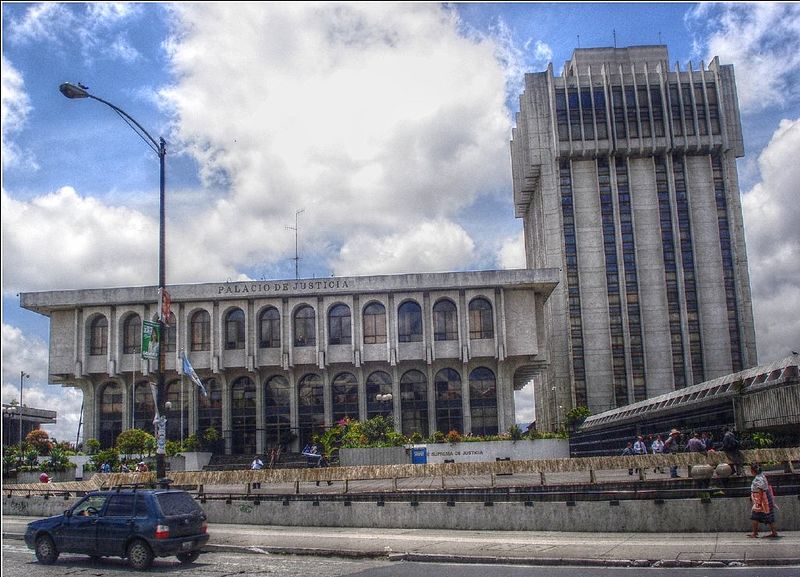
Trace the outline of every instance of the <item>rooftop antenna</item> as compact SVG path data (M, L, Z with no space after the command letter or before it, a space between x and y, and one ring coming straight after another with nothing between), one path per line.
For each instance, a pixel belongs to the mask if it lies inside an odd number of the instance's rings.
M577 47L580 48L580 36L578 33L577 38Z
M300 258L298 252L298 218L300 214L304 212L304 208L296 211L295 220L295 226L286 226L286 230L293 230L295 233L295 257L291 259L295 261L295 278L299 280L299 262Z
M612 29L614 46L615 50L617 47L617 40L616 33L615 29Z
M658 33L658 44L661 45L662 43L662 36L660 30Z

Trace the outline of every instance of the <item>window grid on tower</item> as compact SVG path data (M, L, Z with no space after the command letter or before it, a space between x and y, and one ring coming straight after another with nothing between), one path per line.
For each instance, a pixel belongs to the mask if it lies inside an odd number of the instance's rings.
M666 160L662 157L658 157L655 164L656 184L659 208L662 251L664 261L666 293L668 306L669 325L671 338L672 361L674 386L678 389L686 386L685 366L681 322L680 296L678 282L674 232L672 220L670 196Z
M570 324L570 338L572 347L573 373L575 388L576 405L588 406L587 396L584 357L583 332L581 322L581 305L577 263L577 250L572 187L571 169L569 160L561 160L559 168L564 238L564 251L566 262L569 316Z
M739 326L739 319L734 280L735 276L733 261L730 226L729 224L723 167L721 157L714 155L712 159L712 164L720 243L722 257L723 273L731 348L732 368L735 373L743 370L742 353Z
M673 171L680 243L681 260L683 273L685 301L689 342L689 349L693 379L693 385L703 382L704 367L698 305L690 215L688 192L686 184L685 167L683 156L673 155Z

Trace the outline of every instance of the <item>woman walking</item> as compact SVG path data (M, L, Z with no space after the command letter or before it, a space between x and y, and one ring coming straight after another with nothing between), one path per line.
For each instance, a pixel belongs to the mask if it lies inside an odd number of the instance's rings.
M752 524L752 532L747 536L753 538L758 538L759 526L762 523L768 525L771 531L766 537L771 538L775 538L779 537L774 525L775 521L773 494L766 477L757 463L752 463L751 468L752 472L755 476L751 484L751 490L752 512L751 516Z

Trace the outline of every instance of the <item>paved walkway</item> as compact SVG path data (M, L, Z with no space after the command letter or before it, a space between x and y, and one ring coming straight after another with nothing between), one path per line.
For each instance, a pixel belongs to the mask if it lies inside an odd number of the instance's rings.
M398 529L315 528L211 524L208 550L223 550L247 553L306 554L329 556L369 557L436 562L498 563L530 565L704 567L786 565L800 567L800 532L786 532L778 539L750 539L743 533L694 534L690 533L670 534L592 533L470 531ZM2 516L3 539L21 539L30 517Z

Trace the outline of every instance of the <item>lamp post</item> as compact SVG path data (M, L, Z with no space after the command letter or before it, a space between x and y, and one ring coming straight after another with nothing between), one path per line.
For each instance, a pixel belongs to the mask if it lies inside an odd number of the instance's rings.
M158 156L160 168L159 221L159 250L158 279L159 303L164 296L166 283L165 260L165 169L166 143L162 137L157 140L146 131L138 122L122 109L107 101L89 93L88 88L80 84L64 83L59 86L60 92L68 99L80 99L89 98L105 104L116 112L142 139ZM156 415L161 417L158 421L156 427L166 427L164 404L165 390L164 374L165 370L165 349L163 345L165 322L162 307L159 307L158 316L159 343L157 368ZM165 449L161 441L165 437L156 430L156 436L159 441L157 450L156 473L158 479L162 479L166 476L165 457Z
M20 398L18 410L19 412L19 454L20 462L23 462L23 404L22 406L23 398L23 388L24 378L30 378L30 375L24 372L25 371L20 371Z

